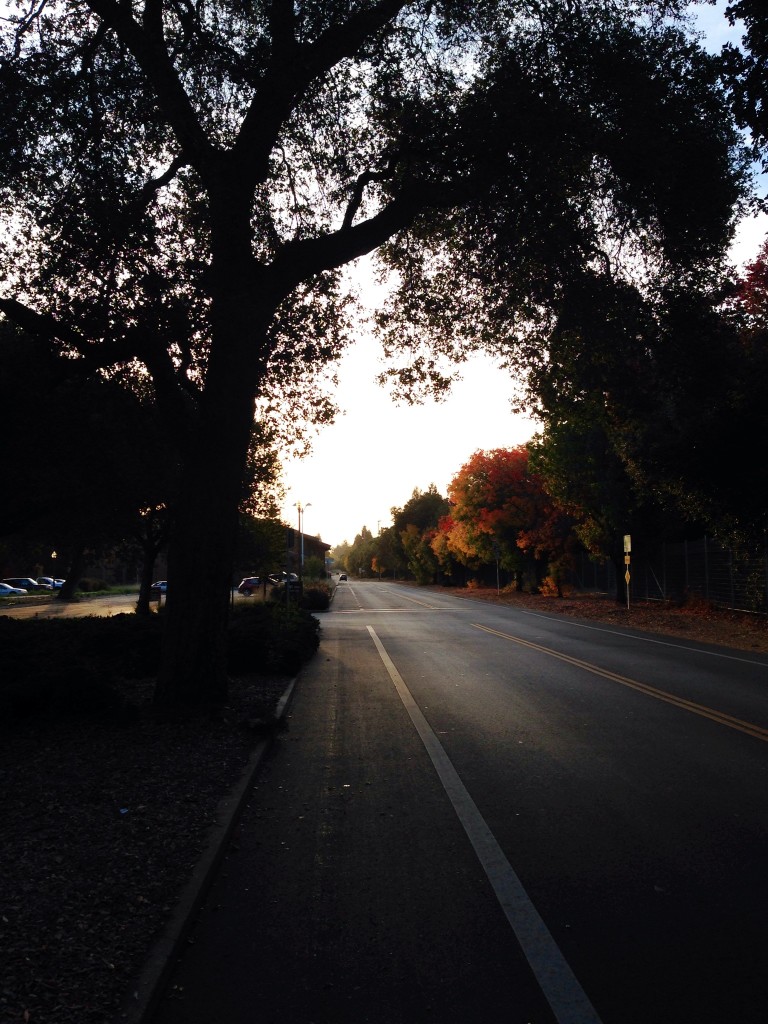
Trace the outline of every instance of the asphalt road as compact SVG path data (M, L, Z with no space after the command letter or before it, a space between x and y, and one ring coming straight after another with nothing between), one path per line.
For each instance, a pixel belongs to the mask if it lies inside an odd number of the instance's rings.
M474 602L387 583L340 584L332 610L322 617L321 651L298 681L288 732L280 738L262 772L231 849L154 1024L468 1024L544 1024L555 1020L572 1024L764 1024L768 1010L768 871L768 658Z

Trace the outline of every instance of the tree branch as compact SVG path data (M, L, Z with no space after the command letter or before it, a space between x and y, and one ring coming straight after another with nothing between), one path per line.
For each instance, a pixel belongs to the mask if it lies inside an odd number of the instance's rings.
M73 347L79 354L87 347L87 341L83 336L68 325L62 323L50 314L40 314L14 299L6 299L0 298L0 311L14 324L29 334L52 342L57 341L64 342Z
M162 26L162 0L146 0L144 11L143 26L138 24L131 15L129 6L114 0L89 0L89 6L113 31L134 57L154 89L155 94L188 162L199 169L212 148L188 96L170 60L165 43Z
M273 61L292 60L296 48L294 0L273 0L269 6L268 15L272 39Z
M336 269L376 249L399 231L409 227L421 211L431 207L452 207L463 193L462 189L446 190L440 195L430 183L413 186L371 218L353 226L347 225L348 211L344 226L337 231L318 237L287 242L267 272L278 292L287 295L303 280L326 270Z
M264 174L267 160L282 126L295 106L296 100L312 82L323 75L343 59L354 56L365 41L394 18L409 5L409 0L380 0L369 9L356 12L341 24L328 29L310 46L292 45L289 60L282 47L274 46L269 68L253 98L242 124L235 148L245 170L255 182ZM280 40L285 45L287 16L282 10L289 0L274 0L271 11L272 29L280 32Z
M183 156L177 156L172 161L167 170L157 178L148 180L143 186L136 201L137 208L144 209L164 186L170 183L175 177L180 169L188 164L188 160Z
M367 171L359 175L352 189L352 193L345 214L342 226L342 231L351 228L356 214L361 206L365 189L369 183L391 180L392 172L391 168L385 172Z

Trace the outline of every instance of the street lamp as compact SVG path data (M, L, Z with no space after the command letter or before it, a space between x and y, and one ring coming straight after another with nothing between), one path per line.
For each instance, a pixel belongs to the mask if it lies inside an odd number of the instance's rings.
M306 508L311 507L311 502L302 505L300 501L294 504L298 511L298 528L300 540L300 575L303 580L304 556L304 543L303 522L303 518Z

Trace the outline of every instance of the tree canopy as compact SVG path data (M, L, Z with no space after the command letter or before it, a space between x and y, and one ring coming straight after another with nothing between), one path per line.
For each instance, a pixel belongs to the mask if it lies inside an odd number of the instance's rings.
M254 416L289 415L297 397L320 419L328 413L317 370L332 363L350 336L351 313L340 268L377 249L399 283L380 322L390 348L402 352L401 380L441 386L443 358L461 358L478 343L502 352L514 366L543 344L565 288L596 275L610 282L628 282L645 297L663 286L700 282L723 253L745 182L745 165L716 66L675 21L683 2L476 0L264 0L238 6L219 0L75 0L65 4L14 5L4 28L0 76L2 263L5 273L0 312L92 369L147 374L183 459L168 568L173 579L158 700L202 703L223 699L228 576L237 536L237 509Z

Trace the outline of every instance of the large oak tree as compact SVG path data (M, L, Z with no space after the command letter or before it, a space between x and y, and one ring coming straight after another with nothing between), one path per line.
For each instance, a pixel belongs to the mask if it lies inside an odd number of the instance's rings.
M440 380L440 355L459 356L474 344L522 345L574 267L588 264L621 276L654 267L654 277L695 279L702 265L716 259L727 241L743 174L713 63L676 27L665 23L679 5L626 0L262 0L46 0L19 7L6 25L0 91L4 282L0 310L30 332L45 336L95 371L129 367L149 375L184 462L169 556L170 595L159 701L204 703L223 699L226 687L223 647L237 508L253 418L288 400L282 387L336 358L348 323L340 268L379 248L400 284L384 322L390 345L410 353L404 380Z

